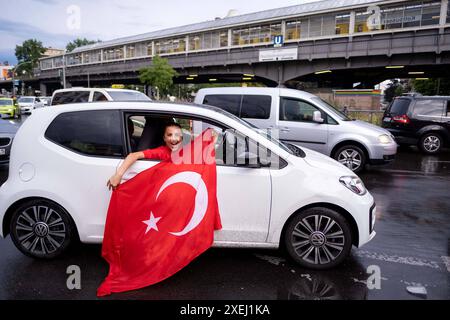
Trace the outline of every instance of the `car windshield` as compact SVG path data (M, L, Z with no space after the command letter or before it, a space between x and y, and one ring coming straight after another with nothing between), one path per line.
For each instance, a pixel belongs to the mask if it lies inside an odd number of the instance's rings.
M0 106L9 106L13 105L13 103L12 99L3 99L1 100L0 101Z
M32 103L34 102L34 98L21 98L17 101L20 103Z
M151 101L151 99L144 94L138 91L121 91L107 90L108 93L114 101Z
M315 102L326 111L330 113L334 116L339 120L344 121L353 121L349 117L337 109L335 108L327 102L318 97L314 97L311 99Z

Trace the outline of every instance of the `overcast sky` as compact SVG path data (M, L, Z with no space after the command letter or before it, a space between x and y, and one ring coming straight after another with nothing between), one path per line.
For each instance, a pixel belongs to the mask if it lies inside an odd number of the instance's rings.
M235 9L241 14L317 1L317 0L185 0L160 0L154 1L130 0L0 0L1 9L0 22L0 62L8 61L12 64L16 62L14 52L15 46L30 38L35 38L43 42L44 46L50 46L56 48L64 48L68 42L79 37L84 37L95 40L99 39L105 41L125 36L134 35L167 28L211 20L217 17L225 17L230 9Z

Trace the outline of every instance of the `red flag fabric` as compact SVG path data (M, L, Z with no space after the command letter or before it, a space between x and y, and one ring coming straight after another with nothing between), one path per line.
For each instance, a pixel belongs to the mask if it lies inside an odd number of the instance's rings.
M221 229L221 224L216 194L216 167L212 129L208 129L172 157L141 173L132 179L120 185L113 191L108 210L102 250L102 255L110 266L109 274L97 291L98 296L138 289L157 283L173 275L210 247L213 242L214 230Z

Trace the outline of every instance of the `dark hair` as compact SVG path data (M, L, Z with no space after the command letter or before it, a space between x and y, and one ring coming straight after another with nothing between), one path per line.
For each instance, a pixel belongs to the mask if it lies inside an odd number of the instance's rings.
M181 131L182 129L182 128L178 123L174 122L169 122L165 124L164 131L169 127L176 127L180 129Z

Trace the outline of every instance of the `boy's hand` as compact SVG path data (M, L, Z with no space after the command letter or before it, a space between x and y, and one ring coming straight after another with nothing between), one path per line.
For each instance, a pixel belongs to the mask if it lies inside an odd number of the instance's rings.
M116 190L116 189L120 184L122 177L120 175L116 174L115 174L108 180L107 185L108 189L111 190Z

